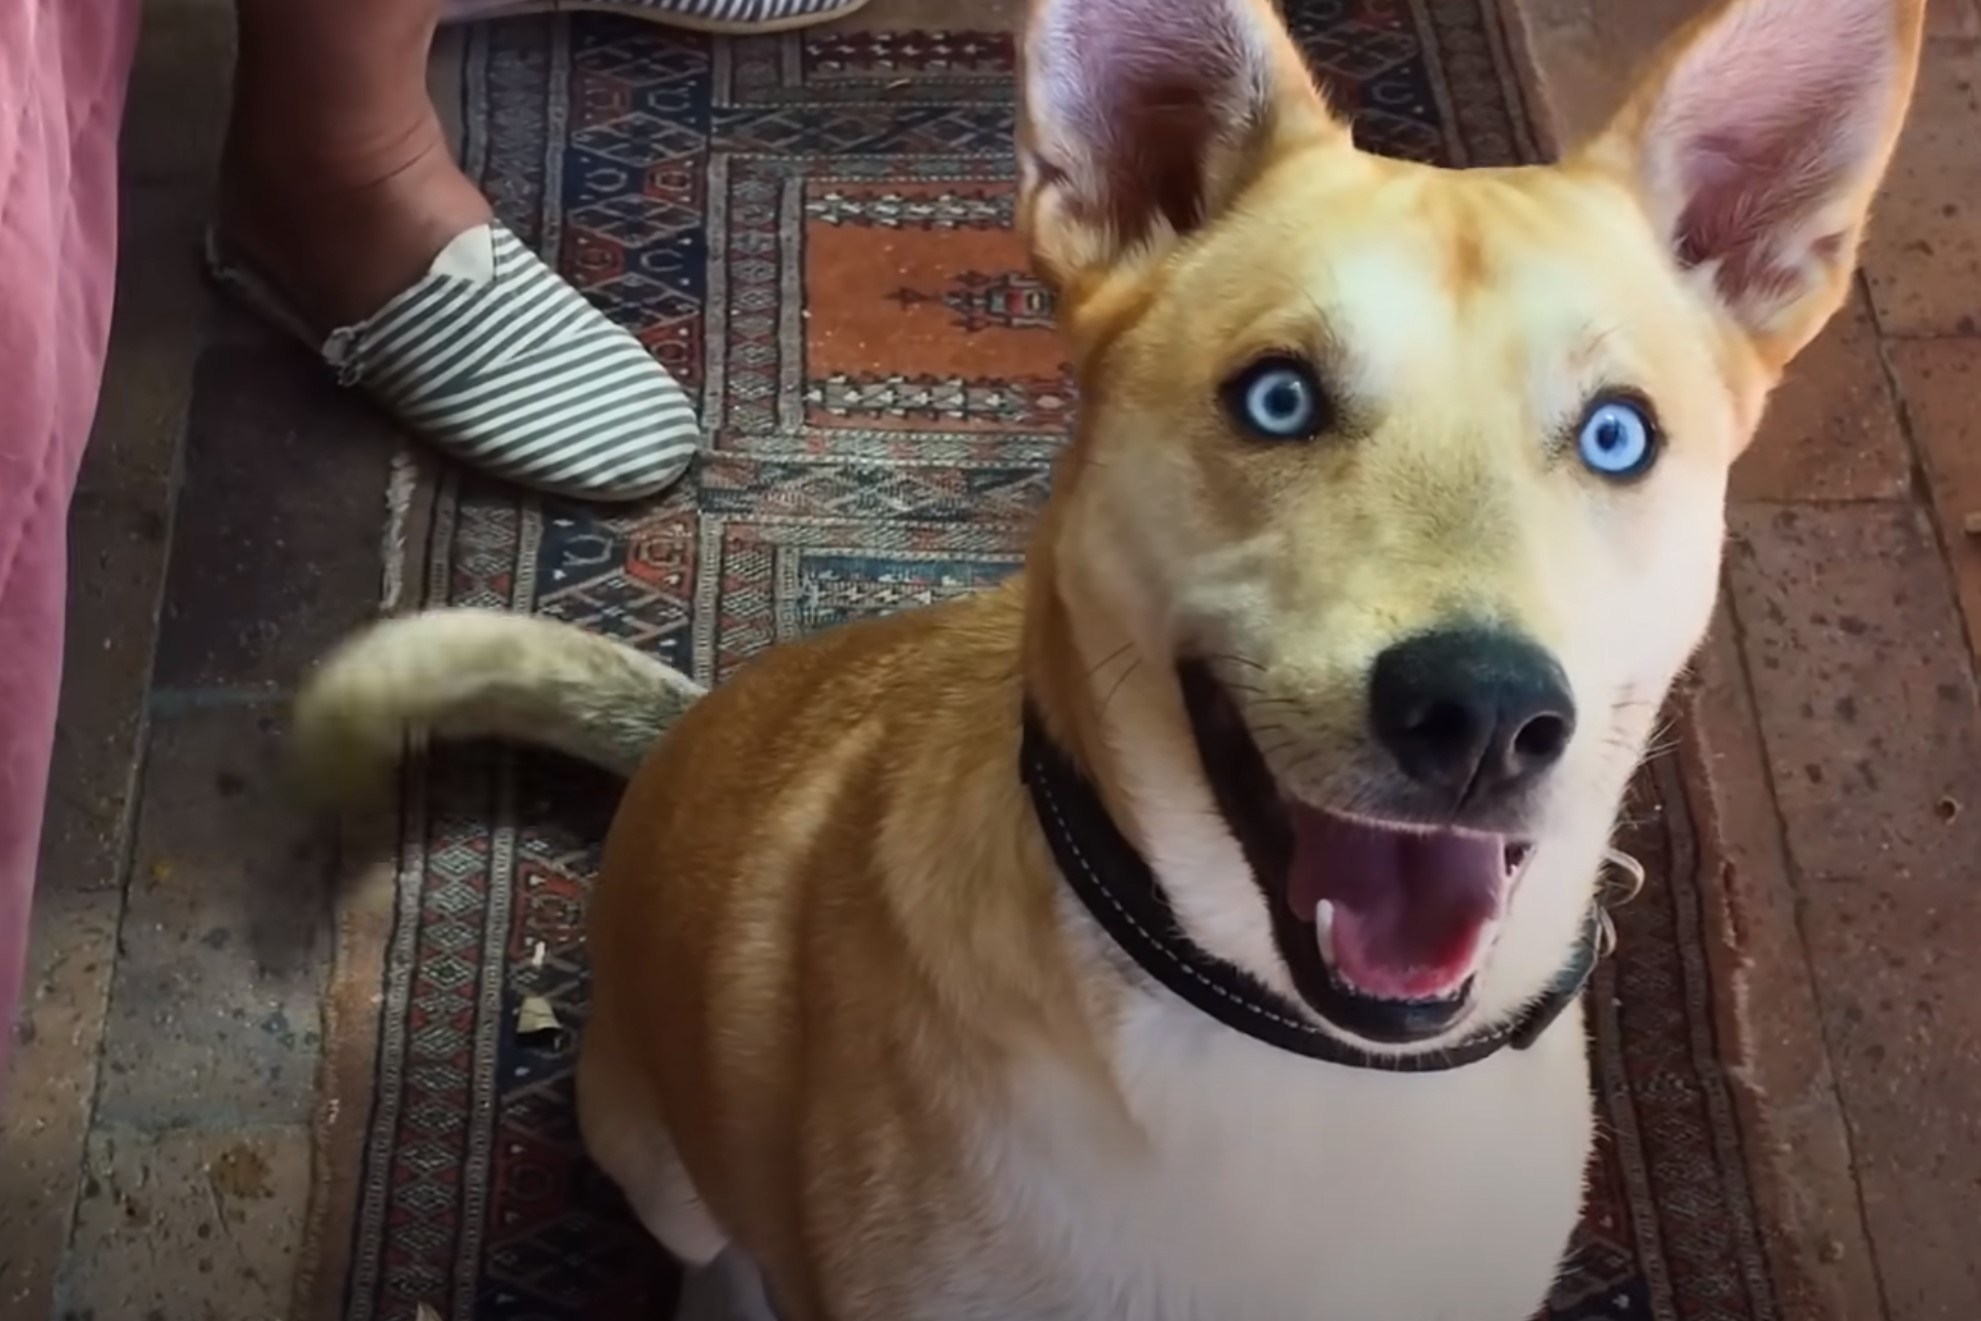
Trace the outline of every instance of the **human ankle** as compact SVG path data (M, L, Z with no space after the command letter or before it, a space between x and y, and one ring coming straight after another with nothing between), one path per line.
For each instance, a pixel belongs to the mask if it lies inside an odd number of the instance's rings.
M357 171L341 180L300 177L291 166L263 173L234 161L220 189L220 231L290 297L305 320L323 331L364 318L419 279L441 249L455 236L492 218L489 205L472 183L463 176L439 142L433 149L373 178Z

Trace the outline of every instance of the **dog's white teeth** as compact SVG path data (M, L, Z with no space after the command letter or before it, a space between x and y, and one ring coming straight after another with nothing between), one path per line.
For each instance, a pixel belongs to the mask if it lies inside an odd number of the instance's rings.
M1335 912L1335 906L1332 901L1324 898L1317 902L1314 920L1319 948L1323 958L1331 961L1333 956L1331 935Z

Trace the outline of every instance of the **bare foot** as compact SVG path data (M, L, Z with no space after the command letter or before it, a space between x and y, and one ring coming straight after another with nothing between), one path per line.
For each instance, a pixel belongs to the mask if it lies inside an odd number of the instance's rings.
M323 333L364 319L419 281L440 251L456 236L491 219L491 205L453 161L436 114L429 105L404 134L355 156L327 163L256 142L238 125L228 145L219 193L218 232L284 294L304 320Z

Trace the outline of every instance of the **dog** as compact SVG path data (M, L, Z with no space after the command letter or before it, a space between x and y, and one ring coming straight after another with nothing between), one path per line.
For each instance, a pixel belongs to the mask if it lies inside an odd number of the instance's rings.
M1784 369L1846 298L1867 213L1909 102L1921 43L1922 0L1729 0L1676 36L1605 129L1548 167L1448 171L1358 151L1268 0L1036 0L1023 41L1019 219L1076 367L1081 413L1020 575L997 589L775 646L713 692L617 644L542 620L450 610L384 622L335 651L298 699L297 747L321 783L398 754L406 729L541 742L629 774L588 918L593 990L577 1085L587 1150L725 1316L805 1321L1525 1321L1544 1301L1577 1218L1594 1134L1580 990L1600 949L1599 877L1621 801L1668 690L1703 638L1716 595L1727 478Z

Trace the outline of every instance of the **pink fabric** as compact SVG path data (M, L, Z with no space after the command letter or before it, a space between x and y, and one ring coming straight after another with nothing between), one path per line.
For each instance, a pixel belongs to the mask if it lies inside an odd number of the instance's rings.
M137 0L0 0L0 1070L12 1043L57 700L64 617L67 507L97 401L113 294L117 219L117 136L138 16Z

